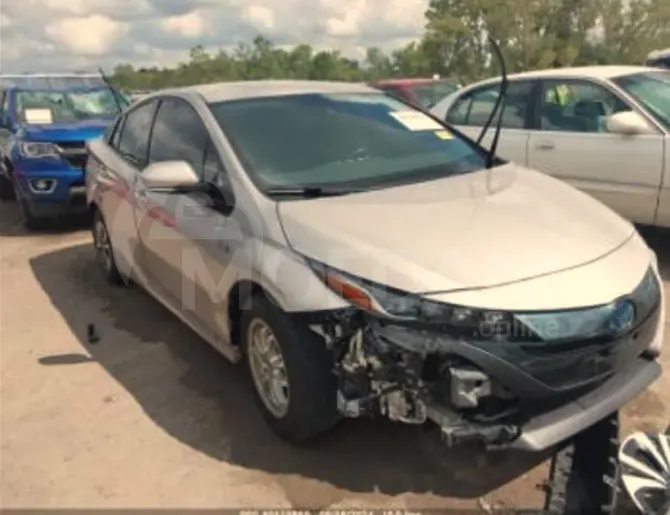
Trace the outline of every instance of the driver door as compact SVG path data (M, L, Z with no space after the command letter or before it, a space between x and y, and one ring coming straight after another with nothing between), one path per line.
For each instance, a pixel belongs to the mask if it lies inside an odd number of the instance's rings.
M238 235L228 216L230 197L219 194L225 182L225 174L216 149L211 142L209 132L196 110L184 99L166 96L159 106L152 132L148 164L164 161L183 161L188 163L205 184L209 184L211 193L156 192L144 187L141 173L136 186L138 231L144 252L145 268L150 275L152 287L188 322L207 339L213 342L225 352L226 342L221 335L227 335L227 321L226 294L236 279L235 271L231 270L228 240Z

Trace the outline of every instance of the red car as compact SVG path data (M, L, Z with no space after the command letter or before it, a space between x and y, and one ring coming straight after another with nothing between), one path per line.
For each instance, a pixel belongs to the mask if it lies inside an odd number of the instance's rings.
M369 84L378 89L389 92L396 96L421 108L428 109L434 105L443 98L461 87L459 83L445 79L415 78L406 78L402 79L390 79Z

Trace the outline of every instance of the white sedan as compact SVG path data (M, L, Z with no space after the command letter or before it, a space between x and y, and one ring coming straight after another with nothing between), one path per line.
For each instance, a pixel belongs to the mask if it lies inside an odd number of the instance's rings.
M664 297L656 257L632 225L593 199L562 182L523 167L489 160L489 153L418 110L368 86L344 83L297 81L260 81L202 85L157 92L128 107L105 136L90 143L86 170L87 200L94 219L94 243L101 270L111 283L133 279L231 361L245 357L262 415L277 434L293 443L319 434L343 418L375 414L411 424L436 423L448 445L469 442L539 451L554 446L602 420L640 394L662 374L658 359L664 334Z
M670 71L654 68L634 66L591 66L537 71L511 75L498 150L502 158L542 171L565 181L595 197L623 216L636 223L670 227ZM468 86L448 96L431 109L432 114L454 126L467 135L476 139L487 120L499 94L500 78L494 78ZM489 147L494 131L490 131L483 145Z

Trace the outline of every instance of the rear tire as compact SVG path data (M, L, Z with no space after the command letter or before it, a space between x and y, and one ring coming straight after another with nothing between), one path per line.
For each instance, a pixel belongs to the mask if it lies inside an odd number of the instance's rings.
M92 230L94 247L96 254L96 260L106 280L113 285L118 286L125 284L122 276L117 267L114 257L114 251L107 227L100 211L96 209L93 219Z
M242 310L240 338L248 369L252 379L257 404L266 422L278 436L287 441L296 444L323 433L335 425L340 418L337 408L337 381L332 369L332 358L325 345L324 341L308 329L297 325L277 306L261 294L254 294L247 305ZM275 378L270 381L275 387L267 386L265 392L260 378L263 362L271 370L281 359L284 370L271 374L269 370L267 375ZM275 350L263 354L262 347Z

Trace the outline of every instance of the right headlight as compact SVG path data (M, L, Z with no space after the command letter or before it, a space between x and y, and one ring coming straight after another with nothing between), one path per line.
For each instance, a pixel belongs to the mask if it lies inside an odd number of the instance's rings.
M22 155L28 158L54 157L58 157L60 156L58 148L55 144L46 142L20 142L19 148Z
M574 339L587 339L611 334L611 330L607 323L614 311L616 304L613 302L606 305L583 309L578 309L554 312L522 313L516 313L515 317L545 341L567 340ZM649 267L643 278L636 288L627 296L635 305L635 319L634 326L645 320L657 305L660 297L660 291L658 281L653 267Z

